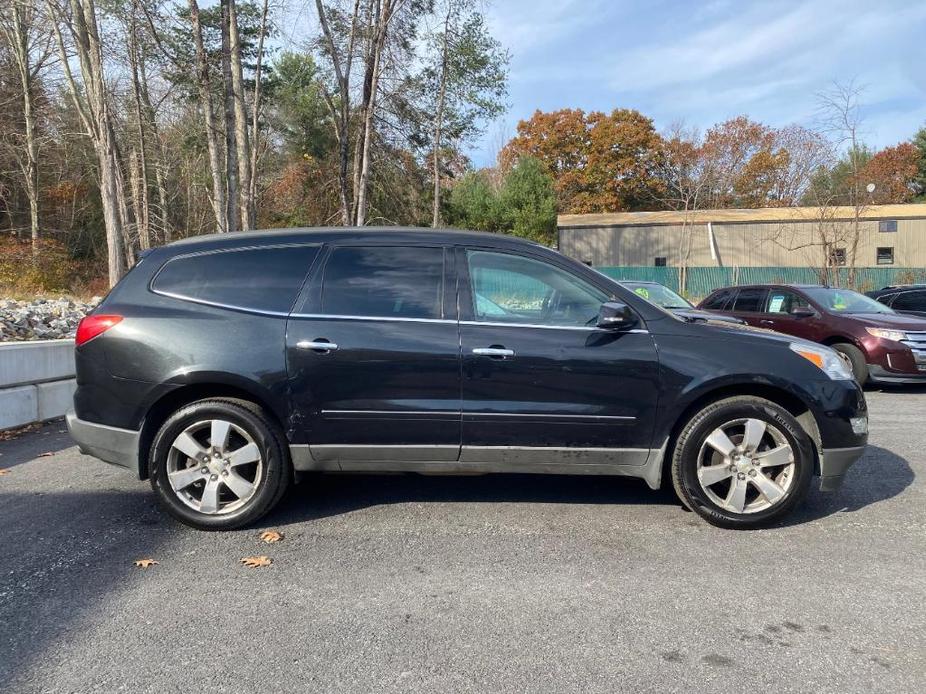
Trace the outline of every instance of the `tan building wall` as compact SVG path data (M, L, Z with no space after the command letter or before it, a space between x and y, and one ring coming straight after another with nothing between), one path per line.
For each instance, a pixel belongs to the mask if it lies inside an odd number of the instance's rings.
M825 256L823 238L834 241L833 246L846 249L846 259L851 265L851 245L854 223L847 219L828 221L821 237L821 222L794 214L792 219L770 220L760 218L770 212L765 210L717 211L718 221L707 222L712 211L699 211L697 222L686 226L680 222L678 213L629 213L625 215L576 215L560 218L559 241L561 252L596 266L653 266L656 257L665 257L669 266L678 266L687 255L687 266L765 267L770 266L803 267L823 265ZM888 206L895 216L874 217L877 212L886 210L874 206L867 208L860 229L855 265L861 267L877 266L877 247L891 247L895 250L893 267L926 267L926 205L907 205L902 211L909 217L901 218L895 206ZM897 232L879 232L879 219L896 219ZM723 212L737 212L736 221L723 220ZM645 215L662 215L657 223L649 223ZM748 212L755 212L758 220L748 221ZM585 217L590 217L588 225L581 225ZM711 252L711 229L715 253ZM809 208L791 208L805 212ZM630 219L600 219L605 217Z

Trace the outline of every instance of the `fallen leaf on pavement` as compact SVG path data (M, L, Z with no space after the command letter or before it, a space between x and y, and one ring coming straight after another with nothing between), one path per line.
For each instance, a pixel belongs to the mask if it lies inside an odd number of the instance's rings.
M15 429L11 429L0 432L0 441L5 441L14 439L24 434L38 429L41 425L40 423L34 423Z
M12 471L9 469L0 469L0 476L3 476L8 474Z
M275 543L280 541L284 538L283 534L277 531L271 530L267 530L260 534L260 539L264 542L270 544Z
M135 566L141 568L148 568L154 565L158 565L160 563L154 559L148 558L137 560L134 563Z
M241 563L250 568L264 567L272 564L272 560L266 556L254 556L252 557L245 557L240 559Z

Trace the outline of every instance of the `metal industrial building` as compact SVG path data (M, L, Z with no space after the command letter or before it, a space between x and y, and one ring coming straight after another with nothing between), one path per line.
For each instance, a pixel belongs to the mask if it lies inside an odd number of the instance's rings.
M786 208L700 210L688 213L673 211L562 215L558 219L559 249L567 255L597 267L623 266L752 267L810 267L824 265L827 252L838 258L833 264L851 264L851 242L856 209L851 207L792 207ZM861 208L855 267L926 267L926 204L872 205Z

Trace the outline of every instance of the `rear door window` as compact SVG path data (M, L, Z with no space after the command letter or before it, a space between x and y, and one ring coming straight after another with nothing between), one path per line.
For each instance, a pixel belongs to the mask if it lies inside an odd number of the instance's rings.
M226 307L278 313L289 312L306 275L318 252L318 246L294 246L238 249L209 252L179 257L169 260L156 275L151 285L152 291L177 298Z
M320 314L333 315L428 319L442 318L443 266L443 249L435 247L348 247L333 248L325 267L320 306Z
M734 302L733 309L734 312L761 312L764 308L764 302L767 292L765 288L747 288L739 291Z
M895 299L891 305L892 308L902 311L926 311L926 291L912 291L899 294Z

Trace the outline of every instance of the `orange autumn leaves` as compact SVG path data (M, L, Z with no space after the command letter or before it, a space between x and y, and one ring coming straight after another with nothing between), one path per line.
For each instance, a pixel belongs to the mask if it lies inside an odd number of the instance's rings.
M531 118L518 123L517 134L500 153L501 168L508 169L522 157L536 158L553 179L560 214L577 214L659 209L681 209L691 205L691 191L698 191L697 207L702 209L789 206L801 204L813 175L823 167L831 166L838 153L821 133L796 125L774 128L741 116L715 125L702 134L679 126L663 134L657 133L652 120L632 109L615 109L608 114L571 108L552 112L535 112ZM908 142L879 151L867 162L861 175L876 186L874 203L900 203L912 201L920 150Z
M273 562L271 558L265 555L243 556L238 562L249 568L258 568L271 566ZM257 537L260 541L266 544L274 544L283 540L284 536L281 532L274 530L265 530ZM136 560L133 562L134 566L143 569L148 569L159 564L161 562L149 557Z

